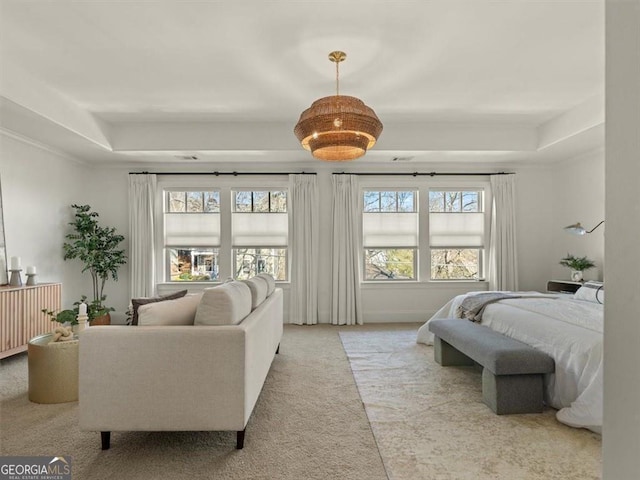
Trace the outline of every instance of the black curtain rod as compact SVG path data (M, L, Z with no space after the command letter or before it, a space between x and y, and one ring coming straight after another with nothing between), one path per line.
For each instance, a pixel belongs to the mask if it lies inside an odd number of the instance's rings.
M223 176L227 176L232 175L232 176L255 175L282 175L299 174L316 175L315 172L264 172L221 172L217 171L211 172L152 172L145 171L141 172L129 172L129 175L145 174L166 175L204 175Z
M516 173L506 172L495 172L487 173L469 172L471 173L453 172L449 173L443 172L410 172L402 173L394 172L386 173L382 172L378 173L370 172L363 173L359 172L334 172L333 175L348 175L350 174L360 176L415 176L413 177L422 176L432 176L430 177L439 176L481 176L504 175L513 175Z
M351 174L361 176L432 176L481 176L504 175L515 175L514 172L486 172L484 173L474 172L390 172L386 173L382 172L333 172L332 175L347 175ZM143 171L141 172L129 172L129 175L145 174L166 175L202 175L225 176L236 176L251 175L258 176L299 174L316 175L316 172L221 172L217 171L211 172L153 172Z

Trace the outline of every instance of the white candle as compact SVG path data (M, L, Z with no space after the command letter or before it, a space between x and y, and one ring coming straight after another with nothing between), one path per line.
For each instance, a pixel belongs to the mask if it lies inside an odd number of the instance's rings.
M20 270L20 257L14 256L12 256L11 259L11 270Z
M80 303L79 306L79 316L86 316L87 314L87 305L84 303Z
M27 266L26 273L27 275L31 274L35 275L36 273L36 267L34 266Z

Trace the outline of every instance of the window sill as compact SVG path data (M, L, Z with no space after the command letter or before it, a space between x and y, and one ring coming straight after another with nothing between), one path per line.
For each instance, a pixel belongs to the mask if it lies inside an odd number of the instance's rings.
M468 289L473 286L483 286L480 288L485 289L489 282L485 280L434 280L426 281L404 280L391 280L387 281L364 281L359 283L362 289L375 289L400 288L428 288L447 289L459 287L462 289Z
M199 290L224 284L226 281L193 282L186 281L184 282L164 282L156 283L156 287L159 292L167 292L176 291L193 288L195 290ZM290 288L290 281L276 281L276 286L287 289Z

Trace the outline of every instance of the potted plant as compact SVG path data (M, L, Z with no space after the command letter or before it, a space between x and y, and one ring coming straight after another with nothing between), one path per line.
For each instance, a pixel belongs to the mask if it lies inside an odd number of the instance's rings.
M87 303L89 319L92 325L99 324L110 324L109 312L115 310L103 304L106 299L104 292L105 283L109 278L118 281L118 268L126 263L126 256L123 249L118 248L120 244L125 238L117 233L115 227L105 227L98 224L98 213L92 211L89 205L74 205L75 213L74 221L70 223L74 231L66 235L67 242L63 244L64 254L64 259L80 259L84 264L83 272L87 271L91 274L93 295L92 300ZM86 300L86 296L82 296L81 302ZM76 302L76 311L80 302Z
M89 313L91 305L86 302L87 297L83 295L79 301L74 302L74 308L62 310L58 312L46 309L42 309L41 311L51 317L51 321L55 321L61 324L61 326L70 326L74 334L76 334L86 326L86 324L90 319ZM84 318L82 323L78 321L80 306L83 302L85 305L85 310L87 314ZM104 315L113 310L113 309L107 307L103 307L101 312L94 313L94 318L97 318L95 314Z
M578 282L583 280L583 272L595 266L594 262L586 257L577 257L568 253L567 256L561 259L559 263L561 265L569 268L572 270L571 275L571 280Z
M78 313L77 310L70 309L62 310L58 312L52 311L45 308L45 309L40 310L51 317L51 321L55 321L61 324L68 324L73 326L78 324L77 317Z

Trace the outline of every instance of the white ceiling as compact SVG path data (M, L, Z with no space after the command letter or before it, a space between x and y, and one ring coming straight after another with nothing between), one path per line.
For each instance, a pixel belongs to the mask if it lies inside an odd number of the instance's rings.
M300 113L317 98L335 93L335 67L326 57L331 50L344 50L348 56L340 71L341 94L357 96L374 109L385 126L379 142L359 163L385 163L396 157L411 157L414 164L444 163L514 165L518 163L555 161L602 147L604 114L604 1L596 1L312 1L22 1L0 0L0 127L5 134L31 139L84 161L111 164L213 164L226 161L318 163L298 145L292 131ZM177 160L175 155L196 155L199 160Z

